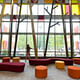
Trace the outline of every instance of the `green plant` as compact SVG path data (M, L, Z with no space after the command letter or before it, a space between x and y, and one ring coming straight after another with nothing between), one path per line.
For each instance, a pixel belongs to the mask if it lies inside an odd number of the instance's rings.
M8 55L8 50L4 49L2 52L3 55Z

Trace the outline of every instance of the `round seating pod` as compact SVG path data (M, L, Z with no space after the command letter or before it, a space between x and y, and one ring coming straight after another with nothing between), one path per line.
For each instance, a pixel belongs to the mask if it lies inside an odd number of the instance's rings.
M60 69L64 69L65 65L65 62L63 61L55 61L56 68Z
M68 66L67 71L68 69L68 75L73 78L76 79L80 79L80 68L75 66Z
M47 76L47 70L48 70L46 66L43 66L39 65L41 66L36 66L35 69L35 77L40 78L46 78Z
M10 62L10 57L3 57L2 62Z
M13 57L12 62L20 62L20 57Z

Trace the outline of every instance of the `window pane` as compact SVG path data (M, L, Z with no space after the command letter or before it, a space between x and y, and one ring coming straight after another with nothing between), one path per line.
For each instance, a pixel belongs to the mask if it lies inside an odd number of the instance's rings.
M21 15L26 15L27 13L27 5L22 5Z
M80 32L80 28L78 27L80 27L79 23L73 23L73 32L75 33L79 33Z
M78 15L79 15L79 6L77 5L72 5L72 15L75 15L73 14Z
M44 15L44 5L38 5L38 13L39 11L38 15Z
M32 7L32 11L33 15L37 15L38 14L37 10L38 12L38 5L35 5L35 3Z
M21 24L20 22L19 29L19 33L26 33L26 30L27 24L23 22Z
M43 33L44 31L44 27L43 22L38 22L38 27L37 25L38 29L38 33Z
M2 5L0 3L0 15L2 10Z
M22 55L23 54L24 56L25 52L23 51L26 51L26 35L18 35L18 38L16 51L17 51L16 55Z
M10 23L8 22L3 22L2 25L2 32L9 32Z
M11 12L11 5L5 5L5 6L4 14L9 14L10 16Z
M2 53L0 54L8 56L8 37L10 36L6 35L2 35Z
M56 35L56 46L57 50L61 51L59 50L63 49L65 52L65 48L64 44L65 46L64 40L64 36L62 35Z

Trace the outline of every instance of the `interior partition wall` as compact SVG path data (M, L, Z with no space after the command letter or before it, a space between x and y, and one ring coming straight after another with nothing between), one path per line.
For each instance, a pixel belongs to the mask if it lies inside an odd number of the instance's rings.
M35 32L37 46L38 52L38 56L40 57L44 57L44 52L46 44L46 40L48 31L50 17L46 11L43 9L46 8L50 13L51 11L52 0L48 2L48 0L38 0L34 5L32 0L32 9L34 22ZM55 25L55 26L50 28L50 32L48 44L47 48L47 52L46 57L66 57L66 53L64 37L63 25L62 18L60 3L55 2L55 7L57 4L58 8L57 6L53 11L51 25L55 24L55 22L59 22L59 25ZM21 12L21 16L19 25L19 29L18 34L16 48L16 52L15 56L25 57L26 53L26 44L29 44L32 48L30 52L30 56L33 57L35 57L34 50L33 39L32 32L31 21L30 16L29 5L26 0L23 0ZM10 0L6 0L5 8L4 13L4 17L3 15L1 26L0 35L2 35L2 44L0 52L0 56L8 56L10 42L9 41L9 35L11 34L10 30L11 26L11 22L10 18L11 14L11 2ZM72 10L72 20L73 34L72 32L73 40L73 50L74 54L73 57L80 57L80 18L79 20L80 12L78 2L78 0L72 0L72 6L71 4ZM70 20L69 15L70 17L69 10L69 0L63 0L62 6L63 5L64 18L66 31L66 35L68 48L68 54L70 58L71 56L71 47L70 42L71 44L70 37ZM20 7L19 2L20 4L20 0L19 1L13 0L16 1L13 5L13 14L12 31L12 35L11 40L12 38L11 45L11 56L13 56L14 52L15 41L17 25L18 24L18 20ZM0 1L0 15L2 10L3 5L3 1L4 0Z

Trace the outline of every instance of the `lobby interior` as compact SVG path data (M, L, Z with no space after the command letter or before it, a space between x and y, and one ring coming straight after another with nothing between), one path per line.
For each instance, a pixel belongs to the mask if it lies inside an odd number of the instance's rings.
M4 79L11 80L22 80L20 79L27 80L73 80L80 79L80 40L80 0L0 0L0 76L1 80L6 80ZM29 43L30 49L31 47L29 55L30 54L28 58L27 57L27 46ZM36 71L37 68L35 67L39 67L38 69L41 69L42 71L41 73ZM45 66L47 72L43 73ZM18 71L18 67L20 68L21 66L21 72L20 69ZM10 68L12 67L13 69ZM45 73L45 78L44 76Z

